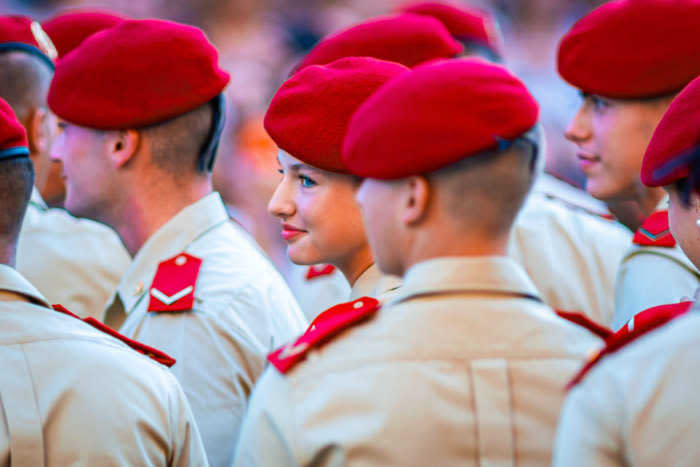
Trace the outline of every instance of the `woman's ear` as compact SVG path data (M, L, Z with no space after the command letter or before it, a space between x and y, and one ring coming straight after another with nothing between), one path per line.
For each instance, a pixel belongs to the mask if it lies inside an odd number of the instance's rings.
M108 133L105 139L105 143L107 146L107 150L111 158L117 167L122 167L130 161L138 151L140 144L141 136L139 131L131 129L124 130L112 131Z

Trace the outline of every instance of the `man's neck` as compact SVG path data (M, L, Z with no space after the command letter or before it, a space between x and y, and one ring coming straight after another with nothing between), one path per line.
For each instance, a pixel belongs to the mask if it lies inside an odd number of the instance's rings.
M212 191L211 183L207 181L206 183L193 183L189 185L174 187L160 191L151 189L135 190L128 194L123 198L118 211L108 223L116 230L130 255L134 257L150 237L182 210L201 199Z
M665 195L663 189L654 189L646 193L646 196L640 196L634 199L616 200L605 201L605 203L612 214L624 225L633 232L636 232L645 220L654 212Z

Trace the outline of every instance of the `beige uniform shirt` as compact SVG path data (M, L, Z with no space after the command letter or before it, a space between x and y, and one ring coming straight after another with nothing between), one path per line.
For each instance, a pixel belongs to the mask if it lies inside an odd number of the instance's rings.
M678 244L673 247L659 247L639 245L629 243L617 276L615 296L615 312L611 327L616 330L622 327L636 314L649 308L660 305L678 302L692 296L700 284L700 274L683 252ZM660 203L658 210L665 210L668 202L667 198Z
M235 466L351 465L356 466L407 466L548 465L557 417L564 397L564 385L599 341L586 331L559 318L539 300L537 292L524 271L509 257L438 258L411 267L400 290L374 317L339 334L284 375L269 366L254 392L239 440Z
M345 302L350 293L350 287L344 276L336 267L332 273L307 279L309 266L297 265L290 262L284 271L285 278L306 317L310 322L323 311L339 303Z
M44 298L15 269L0 265L0 388L0 466L134 466L205 466L207 462L201 440L185 395L176 380L166 368L129 348L115 339L72 317L50 310Z
M352 301L364 296L376 298L381 302L385 302L393 296L399 289L402 282L399 277L383 274L379 269L376 264L373 264L360 275L351 288L350 295L346 301Z
M613 318L615 294L615 280L620 263L625 252L629 247L632 236L630 232L618 223L570 207L539 192L531 192L516 220L509 246L509 252L525 269L547 304L556 309L581 312L598 323L609 326Z
M302 333L307 325L291 293L281 277L242 228L230 220L218 193L212 193L184 209L151 236L137 254L118 287L118 298L107 311L106 322L112 324L118 321L122 303L127 316L120 330L123 334L164 351L178 360L171 370L184 388L198 424L210 463L215 466L230 465L240 423L252 388L264 368L267 353ZM182 252L186 252L203 260L194 291L194 309L183 312L148 312L149 295L153 278L159 263Z
M16 268L53 304L61 304L81 317L91 316L101 321L106 303L115 290L130 261L129 255L115 232L104 225L84 219L74 218L64 210L48 208L42 200L38 190L34 189L24 220L17 247Z
M700 314L695 310L637 339L615 353L607 356L585 376L582 382L572 389L565 403L557 433L554 461L556 467L584 467L633 466L637 467L682 466L697 466L700 459L700 406L697 395L700 383Z

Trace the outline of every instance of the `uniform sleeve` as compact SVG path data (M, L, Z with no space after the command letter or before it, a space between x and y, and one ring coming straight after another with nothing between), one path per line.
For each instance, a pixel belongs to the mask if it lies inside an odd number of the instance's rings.
M136 338L173 356L178 362L170 369L181 385L194 415L210 464L215 465L230 465L239 429L252 388L263 370L266 351L242 329L231 321L233 313L221 313L194 309L194 311L182 313L149 313Z
M595 369L586 379L569 393L561 412L555 442L552 466L557 467L604 467L624 465L620 457L622 412L622 402L606 379L597 374Z
M696 275L688 269L673 259L653 253L640 253L627 258L620 267L616 283L615 310L611 327L615 332L625 325L634 315L648 308L660 305L679 302L685 297L692 297L698 286L698 281Z
M298 428L294 426L294 404L290 385L276 369L268 367L257 385L251 398L250 405L242 426L235 454L234 467L295 466L299 465L296 459L294 450L295 444L293 436Z
M171 426L173 430L172 443L172 448L173 456L171 464L174 467L199 466L209 466L207 458L201 438L193 415L184 393L184 392L173 376L172 380L173 388L173 394L171 404Z

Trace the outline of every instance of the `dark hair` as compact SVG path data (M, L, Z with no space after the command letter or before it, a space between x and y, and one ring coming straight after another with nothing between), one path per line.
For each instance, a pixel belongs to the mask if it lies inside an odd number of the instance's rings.
M34 171L32 161L27 157L0 160L0 203L3 207L0 211L0 237L6 242L16 242L21 228L27 206L32 192L34 180Z

